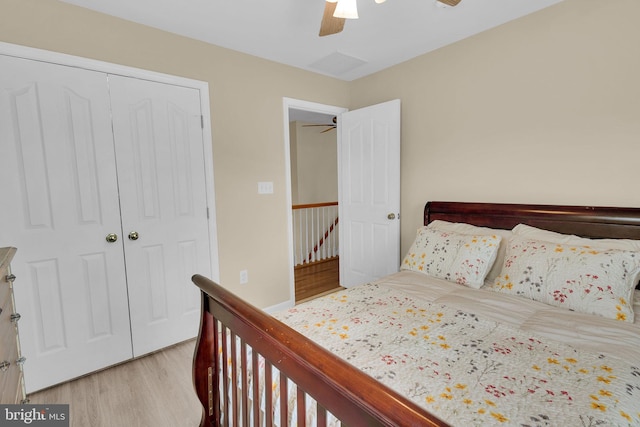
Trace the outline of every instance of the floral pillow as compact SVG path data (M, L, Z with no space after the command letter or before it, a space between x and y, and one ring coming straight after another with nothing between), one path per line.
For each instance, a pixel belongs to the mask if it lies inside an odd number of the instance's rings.
M555 306L623 321L634 322L634 313L632 308L634 287L640 275L640 252L611 249L597 249L587 246L568 245L529 239L517 236L510 239L502 271L493 283L485 288L504 293L514 294Z
M435 220L431 222L426 227L442 231L449 231L461 234L481 236L490 235L490 236L497 235L502 238L497 254L496 258L485 279L485 281L493 282L500 273L506 251L506 246L508 243L508 239L514 234L511 230L501 229L497 229L486 227L481 227L466 223L457 223L440 220Z
M474 288L480 288L484 283L485 278L496 258L501 238L496 235L466 235L453 232L437 230L422 226L417 233L416 239L402 262L401 269L420 272L435 277L444 279Z

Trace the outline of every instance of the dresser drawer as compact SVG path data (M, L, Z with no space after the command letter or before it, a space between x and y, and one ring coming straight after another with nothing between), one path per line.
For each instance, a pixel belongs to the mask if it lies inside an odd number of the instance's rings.
M9 350L14 349L17 351L17 326L15 322L11 320L11 316L14 312L13 302L11 297L0 305L1 310L0 315L0 362L6 358L6 355Z
M22 390L22 371L20 365L19 367L14 358L7 371L0 372L0 402L12 404L21 402L23 393Z
M0 402L5 403L15 403L17 393L21 393L21 377L22 373L21 368L17 362L19 356L18 352L16 328L14 323L10 321L10 317L12 306L11 301L3 307L3 311L0 315L0 363L9 362L10 364L6 370L0 370Z
M3 311L0 315L4 315L5 305L12 300L12 292L10 283L6 282L7 269L4 269L4 271L0 272L0 307L2 307Z

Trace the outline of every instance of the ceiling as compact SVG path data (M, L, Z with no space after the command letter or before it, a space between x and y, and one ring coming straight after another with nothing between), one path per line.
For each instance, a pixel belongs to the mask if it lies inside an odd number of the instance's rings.
M389 0L379 5L372 0L358 0L359 20L347 20L343 32L319 38L318 33L325 4L324 0L79 0L62 0L65 2L220 46L343 80L350 81L378 71L562 1L558 0L462 0L457 7L445 7L433 0Z

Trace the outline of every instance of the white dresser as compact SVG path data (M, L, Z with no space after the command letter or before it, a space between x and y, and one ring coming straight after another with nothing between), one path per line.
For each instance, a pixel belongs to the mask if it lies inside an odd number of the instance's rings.
M26 399L22 366L24 359L21 355L18 333L18 322L21 316L16 312L13 294L13 284L16 277L11 274L10 263L14 256L17 248L0 248L0 403L7 404L26 403Z

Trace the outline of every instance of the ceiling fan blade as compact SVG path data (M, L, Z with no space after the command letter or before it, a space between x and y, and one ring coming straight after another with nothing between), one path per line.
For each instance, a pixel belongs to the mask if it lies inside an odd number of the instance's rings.
M344 27L345 19L343 18L337 18L333 16L337 3L332 3L325 1L325 7L322 20L319 35L320 37L338 33L342 31Z
M442 3L454 7L452 6L456 6L462 0L436 0Z

